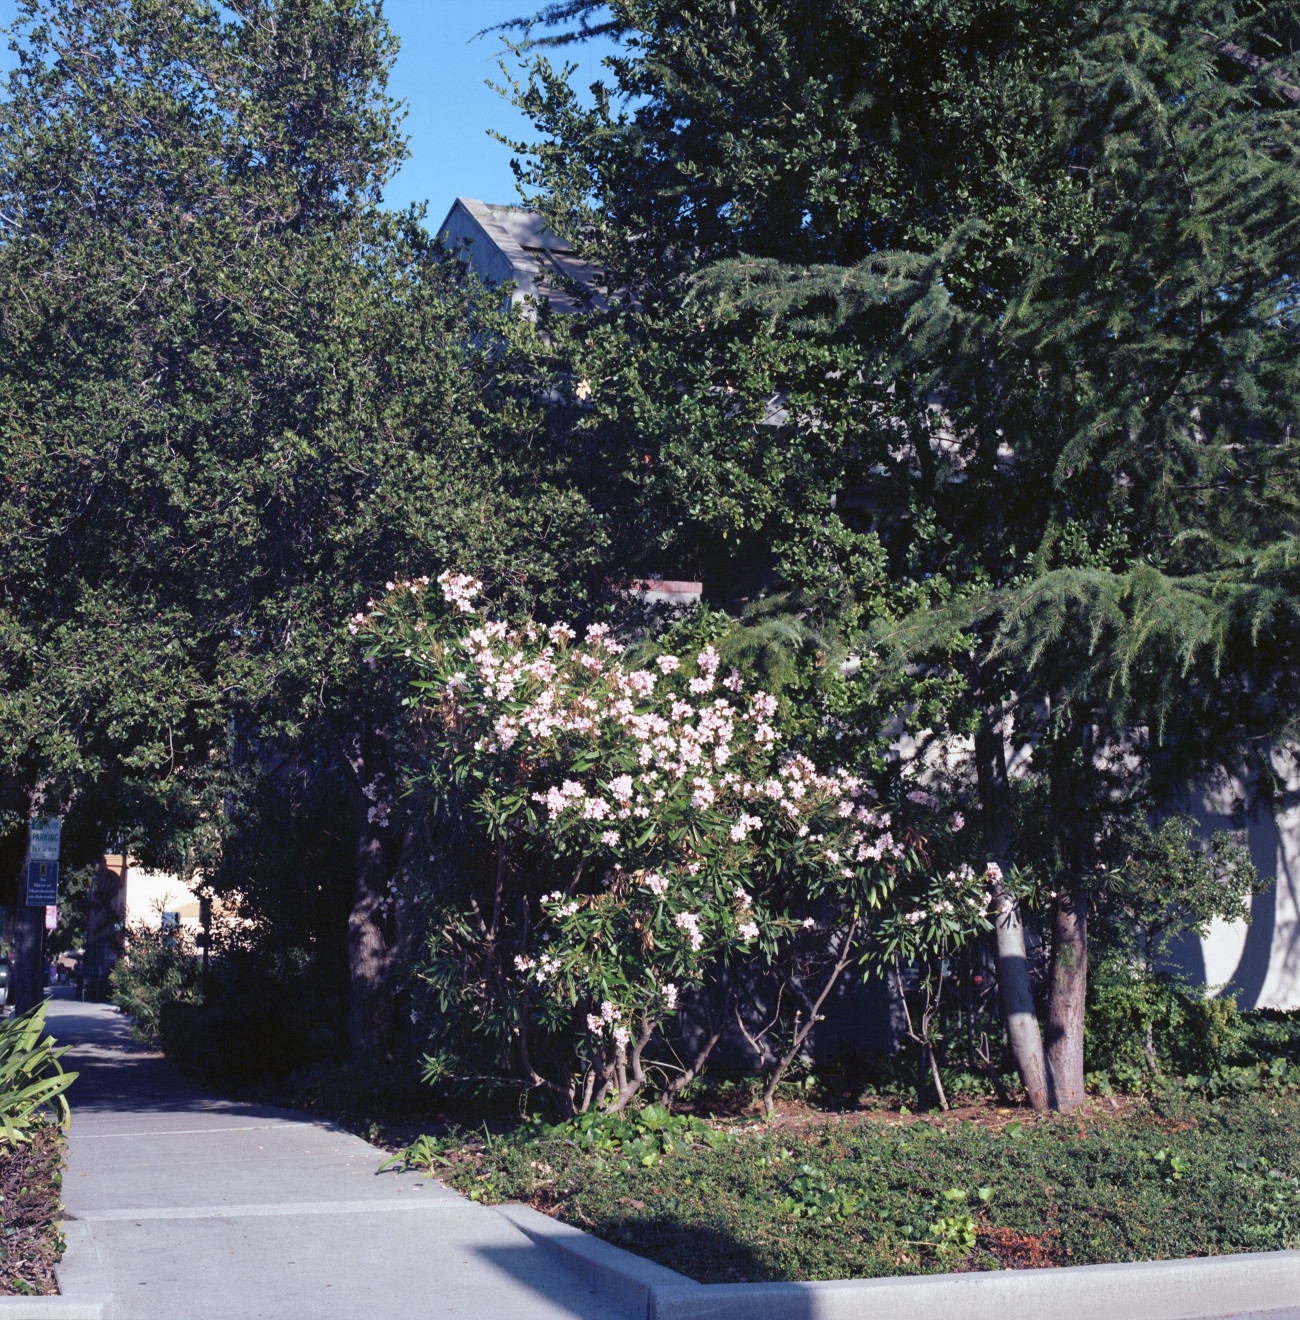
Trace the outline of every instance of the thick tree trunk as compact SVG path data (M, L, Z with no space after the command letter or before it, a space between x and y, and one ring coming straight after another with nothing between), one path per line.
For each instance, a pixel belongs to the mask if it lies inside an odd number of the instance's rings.
M1024 929L1017 902L1000 883L994 886L995 924L999 1001L1011 1052L1032 1109L1045 1110L1050 1102L1042 1039L1030 979ZM986 845L1004 871L1010 865L1011 835L1006 759L1001 732L986 720L975 737L975 754Z
M383 1067L394 1062L397 1030L395 997L400 939L396 895L388 886L395 869L388 857L385 841L372 830L358 830L354 902L348 919L348 950L350 975L349 1038L355 1063L364 1068Z
M403 950L400 904L394 881L402 860L405 842L391 820L395 787L382 743L367 729L340 748L339 758L354 815L356 844L354 898L348 921L348 950L350 981L348 1030L353 1060L362 1069L384 1068L396 1061L398 1040L397 997Z
M22 1014L42 1002L44 990L43 942L45 907L29 907L24 904L26 885L26 863L19 879L18 905L14 917L14 954L11 978L11 993L15 1014Z
M1051 1108L1066 1113L1084 1101L1084 1023L1087 982L1087 890L1080 878L1090 874L1096 851L1096 834L1093 729L1087 724L1066 728L1053 740L1049 755L1050 790L1058 893L1053 914L1053 943L1050 970L1047 1021L1047 1059Z
M1055 910L1047 1030L1047 1060L1051 1105L1056 1111L1069 1112L1084 1101L1084 1023L1087 977L1086 894L1062 895Z

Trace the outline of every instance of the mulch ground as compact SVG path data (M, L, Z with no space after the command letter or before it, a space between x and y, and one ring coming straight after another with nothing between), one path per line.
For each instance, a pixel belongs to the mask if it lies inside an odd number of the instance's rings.
M57 1127L50 1125L37 1130L30 1143L13 1148L0 1146L0 1295L54 1295L58 1291L53 1269L62 1251L62 1208L60 1199L63 1138Z

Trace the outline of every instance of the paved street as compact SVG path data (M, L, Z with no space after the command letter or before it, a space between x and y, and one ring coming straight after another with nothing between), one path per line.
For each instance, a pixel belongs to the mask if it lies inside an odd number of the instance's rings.
M415 1174L374 1173L383 1156L360 1138L295 1112L225 1101L183 1084L160 1056L130 1043L124 1019L108 1005L78 1004L58 991L48 1010L50 1032L73 1049L64 1062L82 1073L69 1095L74 1111L64 1198L70 1222L68 1268L78 1279L107 1276L117 1320L303 1320L381 1315L387 1319L471 1314L477 1320L611 1320L619 1314L603 1305L499 1215Z

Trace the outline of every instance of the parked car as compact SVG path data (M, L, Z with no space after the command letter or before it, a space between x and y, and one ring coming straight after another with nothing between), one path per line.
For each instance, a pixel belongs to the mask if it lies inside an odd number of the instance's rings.
M2 1010L8 998L12 972L9 956L0 954L0 1010Z

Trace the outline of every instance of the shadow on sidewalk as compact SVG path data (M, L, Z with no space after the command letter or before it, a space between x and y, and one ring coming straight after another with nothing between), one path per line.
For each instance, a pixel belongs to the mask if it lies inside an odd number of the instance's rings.
M67 1094L75 1116L78 1112L102 1114L115 1112L214 1113L264 1121L286 1120L320 1122L311 1116L293 1110L223 1099L182 1079L159 1051L131 1040L129 1021L110 1004L77 1002L69 990L56 990L47 1002L47 1030L60 1046L70 1047L63 1066L80 1074Z

